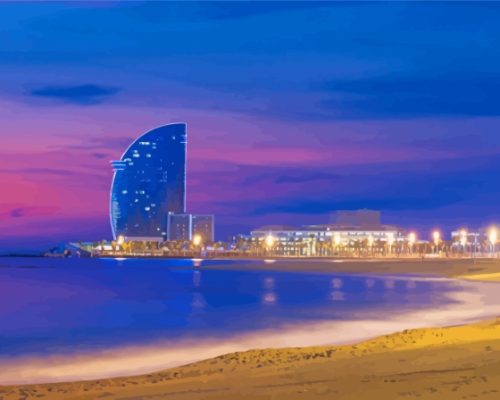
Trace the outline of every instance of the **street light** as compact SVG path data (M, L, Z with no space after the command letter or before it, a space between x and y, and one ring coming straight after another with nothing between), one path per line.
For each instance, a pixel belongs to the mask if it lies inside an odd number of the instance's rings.
M460 244L461 244L464 255L465 255L465 251L467 242L467 231L464 229L463 228L460 232Z
M494 246L497 242L498 236L497 229L495 228L491 228L489 232L488 238L489 238L490 243Z
M414 232L410 232L408 236L408 241L411 246L413 246L416 242L416 234Z
M337 246L339 246L341 242L341 239L340 234L336 233L334 236L333 241L334 239L334 244Z
M461 245L465 247L465 246L467 242L467 231L464 229L463 228L460 232L460 241Z
M432 235L435 246L435 252L438 253L438 246L440 242L441 235L439 231L435 230Z
M440 236L440 232L436 230L437 231L434 231L432 235L434 243L437 245L439 244L441 235Z
M368 246L370 249L371 254L373 255L373 249L374 239L372 235L368 236L367 242Z
M267 235L265 239L265 243L266 247L271 248L273 247L275 240L275 238L270 234L268 235Z
M496 244L498 240L498 233L496 228L491 228L489 232L489 233L488 237L491 244L492 254L492 256L496 249Z
M368 238L368 244L370 247L373 246L374 240L373 236L370 235Z
M195 234L192 240L194 246L198 247L202 242L202 238L201 235L197 234Z
M341 238L339 233L335 233L333 237L334 251L335 254L335 249L338 249L341 243Z
M275 242L275 238L270 234L268 234L265 239L265 245L268 251L270 251L273 247Z
M391 249L393 244L394 244L395 239L394 237L394 233L390 232L387 235L388 252L391 253Z
M413 247L416 242L417 238L415 232L410 232L408 235L408 241L410 249L410 253L414 252L413 251Z

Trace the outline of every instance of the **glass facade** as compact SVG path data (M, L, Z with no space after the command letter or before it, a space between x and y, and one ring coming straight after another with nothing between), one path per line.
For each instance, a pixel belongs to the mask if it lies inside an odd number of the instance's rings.
M167 236L168 213L185 213L186 185L186 154L187 144L186 123L175 123L162 126L146 132L131 144L119 161L111 161L114 173L110 197L110 216L113 235L116 239L119 235L127 238Z
M193 239L195 235L200 235L203 244L209 243L214 241L214 215L184 214L170 214L168 222L168 240L177 241L189 241Z
M170 214L168 218L168 240L175 241L190 241L192 238L192 214Z
M192 235L199 235L202 239L203 243L212 242L214 241L214 215L192 215Z

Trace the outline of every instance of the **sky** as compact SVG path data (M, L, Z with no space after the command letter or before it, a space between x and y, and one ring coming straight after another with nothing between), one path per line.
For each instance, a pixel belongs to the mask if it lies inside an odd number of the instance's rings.
M108 161L119 158L130 142L149 129L166 123L182 121L188 123L188 159L187 204L189 212L212 213L216 215L216 236L221 239L267 224L301 225L328 222L330 212L339 209L368 208L382 210L383 222L417 230L424 239L435 226L447 231L458 226L480 227L500 221L500 3L462 2L387 3L337 2L112 2L0 3L0 252L24 249L43 249L61 241L110 239L111 235L108 208L112 171Z

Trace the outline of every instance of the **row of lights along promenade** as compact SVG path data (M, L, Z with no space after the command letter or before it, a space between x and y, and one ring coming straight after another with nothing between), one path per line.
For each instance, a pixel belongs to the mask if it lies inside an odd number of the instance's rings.
M417 232L412 231L404 235L388 233L384 239L368 235L362 238L347 239L334 232L331 237L320 239L312 236L291 240L281 238L270 233L259 237L244 235L236 236L231 242L205 242L201 235L194 235L191 241L167 241L163 242L145 241L127 241L123 236L119 236L116 241L83 245L93 256L154 256L187 257L290 257L362 257L391 258L395 257L408 258L444 258L448 257L461 258L498 257L498 244L499 232L496 227L491 227L486 232L480 233L461 229L453 233L451 239L446 240L440 230L433 230L426 241L419 238Z

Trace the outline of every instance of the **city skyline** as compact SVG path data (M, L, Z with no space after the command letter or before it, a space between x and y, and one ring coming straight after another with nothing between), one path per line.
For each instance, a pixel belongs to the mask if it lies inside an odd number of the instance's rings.
M217 236L222 239L269 224L322 224L332 210L365 208L382 210L385 222L416 230L422 238L436 228L449 232L460 226L485 227L500 220L500 189L497 184L500 167L498 72L499 4L443 3L313 3L289 2L263 3L83 3L1 4L0 22L7 39L1 43L0 119L4 147L1 151L0 250L44 249L60 241L110 239L109 210L110 160L118 159L127 145L148 128L184 120L190 128L187 187L189 212L214 214L217 218Z

